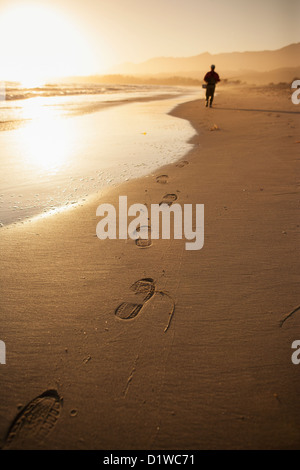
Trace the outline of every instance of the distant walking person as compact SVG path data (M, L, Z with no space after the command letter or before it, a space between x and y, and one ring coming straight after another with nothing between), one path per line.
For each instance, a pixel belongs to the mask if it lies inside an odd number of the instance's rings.
M220 80L219 76L215 71L215 65L211 65L211 71L206 74L204 78L204 80L207 84L206 93L206 107L208 107L209 100L210 98L210 106L211 108L213 102L216 83L220 82Z

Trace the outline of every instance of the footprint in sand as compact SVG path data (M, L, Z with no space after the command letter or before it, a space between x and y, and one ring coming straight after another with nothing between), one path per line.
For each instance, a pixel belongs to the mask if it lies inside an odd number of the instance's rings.
M139 313L143 307L151 298L155 292L155 281L151 278L145 278L135 282L130 288L137 294L146 294L143 301L139 304L123 302L123 303L119 305L115 311L115 315L119 317L120 319L125 320L131 319L136 317Z
M149 226L142 226L139 231L147 232L147 237L145 238L140 238L136 239L135 244L140 248L147 248L151 246L152 245L151 236L151 227ZM166 204L170 207L178 198L179 197L175 194L169 193L163 196L162 200L159 204L159 205Z
M177 167L182 168L188 165L190 163L187 161L181 161L177 163L176 166Z
M170 206L178 199L177 195L175 194L170 193L163 196L162 200L159 204L159 205L166 204Z
M168 321L166 326L164 329L164 333L168 332L175 310L175 302L171 295L164 291L156 290L155 281L151 278L145 278L135 282L130 288L137 294L146 294L143 301L140 304L125 302L119 305L115 311L115 315L121 319L126 320L135 318L150 299L156 294L167 297L171 301L172 305L170 310L168 314Z
M58 394L56 390L48 390L43 393L31 401L18 413L10 426L6 436L3 448L6 449L11 447L11 446L19 448L26 442L33 441L36 443L46 437L56 424L61 414L63 400Z
M135 240L135 244L140 248L147 248L151 246L152 245L151 236L151 227L149 226L142 226L140 229L140 231L144 233L147 232L147 238L139 238Z
M151 236L151 227L149 226L142 226L139 231L147 232L147 237L145 238L140 238L136 239L135 244L140 248L147 248L151 246L152 245ZM163 196L162 200L159 204L159 205L166 204L170 207L178 198L179 197L175 194L169 193Z
M156 182L162 184L166 184L168 181L168 175L161 175L156 177Z

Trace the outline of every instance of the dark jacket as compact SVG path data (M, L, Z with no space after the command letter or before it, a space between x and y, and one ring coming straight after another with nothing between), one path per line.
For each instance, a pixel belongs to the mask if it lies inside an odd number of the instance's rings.
M220 80L219 76L216 72L212 71L210 71L205 75L204 80L208 85L216 85L216 83L220 82Z

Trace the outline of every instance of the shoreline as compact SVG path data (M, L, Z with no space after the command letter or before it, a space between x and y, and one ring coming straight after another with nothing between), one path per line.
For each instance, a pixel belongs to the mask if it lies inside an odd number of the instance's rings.
M69 204L82 203L91 195L97 194L100 189L122 183L127 180L145 175L167 162L175 160L191 147L186 142L194 131L189 123L170 117L169 110L189 97L173 96L167 100L150 98L130 103L123 103L106 109L105 113L82 114L71 119L51 117L51 113L42 119L40 125L32 123L29 127L21 131L13 131L2 138L3 157L2 192L0 196L0 222L4 225L18 222L49 211L60 210ZM8 159L8 154L15 154L15 158ZM51 137L56 133L56 141ZM15 185L13 190L12 181Z
M162 167L150 175L118 185L83 206L30 224L30 233L24 223L1 232L0 244L3 256L0 282L4 290L0 304L2 312L1 338L7 345L7 366L1 366L0 436L4 436L20 405L24 405L47 389L55 389L64 399L63 408L48 439L40 440L29 428L26 436L14 440L11 448L69 449L297 449L300 441L300 414L298 369L291 362L291 345L299 330L299 316L295 315L280 328L279 321L299 303L297 260L295 256L299 240L299 228L296 222L298 204L296 172L297 134L295 107L280 95L269 97L252 91L250 95L221 89L216 99L216 109L205 109L203 100L186 102L172 111L172 115L188 120L199 133L190 140L195 147L179 161ZM166 194L176 194L179 203L203 203L205 207L205 241L203 250L191 253L184 249L185 240L156 240L147 248L138 248L132 240L100 240L96 238L96 208L102 201L116 205L119 194L128 194L128 203L159 203ZM144 295L129 288L144 279L153 279L154 294L134 319L122 320L115 315L121 303L143 302ZM173 300L175 309L170 328L164 334ZM155 179L163 174L167 176L162 184Z

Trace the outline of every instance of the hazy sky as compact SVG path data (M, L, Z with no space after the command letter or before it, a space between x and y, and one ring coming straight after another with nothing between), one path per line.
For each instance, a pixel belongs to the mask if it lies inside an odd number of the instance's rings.
M0 26L1 56L5 43L4 70L17 72L16 62L34 69L34 63L40 60L46 74L55 67L58 73L79 73L84 74L104 72L111 66L127 61L140 62L156 56L188 56L207 51L212 53L251 50L276 49L300 40L300 0L116 0L0 0ZM21 5L23 9L20 15L22 23L13 27L17 13L16 5ZM49 54L48 65L43 64L42 52L43 48ZM36 5L43 7L45 14L39 11L35 14ZM34 40L38 46L34 52ZM29 14L23 12L28 7ZM14 10L14 14L4 16Z

